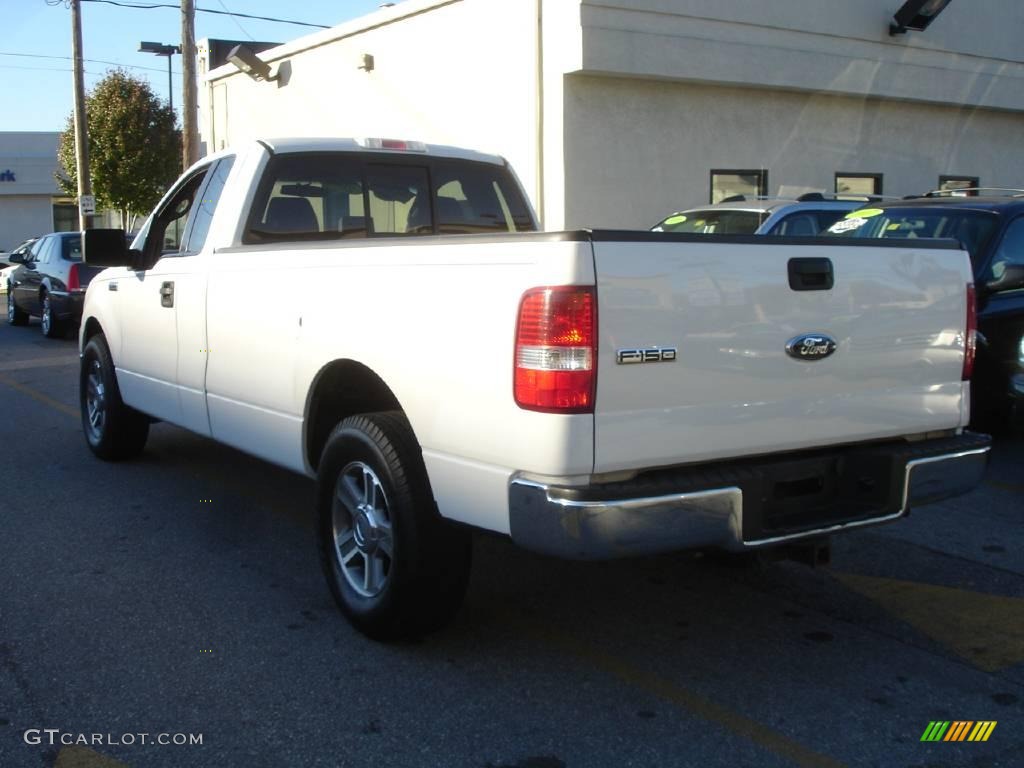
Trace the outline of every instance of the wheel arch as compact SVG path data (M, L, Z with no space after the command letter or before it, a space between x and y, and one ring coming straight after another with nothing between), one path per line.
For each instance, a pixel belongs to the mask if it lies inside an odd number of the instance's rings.
M356 414L392 410L404 410L394 392L375 371L360 362L349 359L338 359L325 364L313 379L307 397L303 427L303 439L304 457L308 467L315 471L318 467L322 452L331 431L343 419Z
M90 316L82 323L81 340L80 345L83 350L90 339L98 334L103 333L103 329L98 319L94 316Z

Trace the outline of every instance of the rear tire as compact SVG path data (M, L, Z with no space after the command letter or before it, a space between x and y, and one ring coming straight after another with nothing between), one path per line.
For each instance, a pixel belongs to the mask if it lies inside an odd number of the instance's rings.
M45 337L53 339L63 337L65 333L64 323L58 320L53 313L52 304L49 293L44 291L41 302L41 329Z
M25 312L17 307L14 300L13 290L12 286L8 286L7 295L7 315L8 323L13 326L23 326L28 324L29 319L29 315Z
M400 411L363 414L342 420L328 438L318 471L318 542L324 573L338 606L354 626L369 637L385 641L419 636L448 624L459 610L467 587L471 561L471 538L468 531L444 521L436 510L419 447L406 418Z
M83 352L80 373L80 406L83 430L88 446L97 457L109 461L116 461L136 457L142 452L148 437L149 421L145 415L128 406L122 401L117 383L113 362L103 334L96 334L87 343Z

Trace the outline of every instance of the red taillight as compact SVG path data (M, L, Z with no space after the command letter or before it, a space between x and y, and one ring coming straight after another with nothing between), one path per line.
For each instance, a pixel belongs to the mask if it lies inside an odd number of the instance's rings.
M514 395L516 403L524 409L566 413L588 413L593 411L596 376L596 303L593 287L569 286L531 289L524 294L520 305L516 333L514 371Z
M76 291L81 289L79 277L79 264L72 264L69 270L69 274L67 284L68 291Z
M977 311L975 286L967 283L966 290L966 328L964 358L962 372L962 381L968 381L972 375L975 361L977 337Z

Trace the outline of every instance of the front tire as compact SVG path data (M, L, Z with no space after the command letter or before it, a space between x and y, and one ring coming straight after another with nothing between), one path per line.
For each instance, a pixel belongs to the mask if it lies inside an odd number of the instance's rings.
M460 609L468 582L471 559L471 538L469 532L444 521L436 510L419 447L404 414L396 411L358 415L343 420L328 437L318 471L318 540L323 569L336 603L355 627L370 637L382 641L419 636L447 624Z
M17 307L14 300L13 290L12 286L8 286L7 295L7 319L9 324L13 326L23 326L27 324L29 320L29 315L25 312Z
M87 343L83 352L80 373L80 406L83 431L90 450L99 458L109 461L116 461L135 457L141 453L148 438L149 422L146 416L126 405L121 399L111 356L103 334L96 334Z

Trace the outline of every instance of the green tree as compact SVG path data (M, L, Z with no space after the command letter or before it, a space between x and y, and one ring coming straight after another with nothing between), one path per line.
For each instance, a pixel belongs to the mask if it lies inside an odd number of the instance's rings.
M90 173L93 193L97 200L97 208L119 210L124 228L132 230L136 215L150 211L180 172L181 140L173 110L155 96L147 82L133 77L121 69L110 70L86 97ZM74 117L73 112L60 139L57 155L62 172L56 176L59 184L71 196L77 196L77 177L75 153Z

